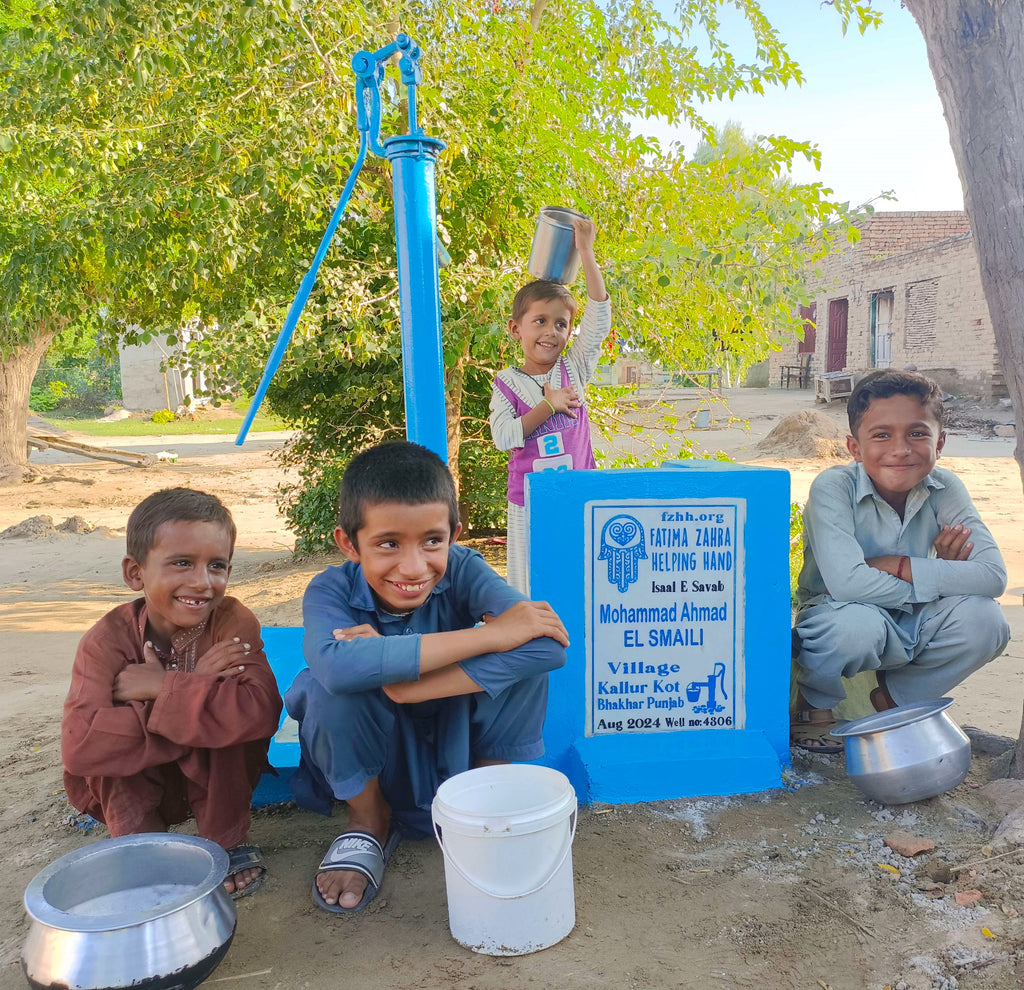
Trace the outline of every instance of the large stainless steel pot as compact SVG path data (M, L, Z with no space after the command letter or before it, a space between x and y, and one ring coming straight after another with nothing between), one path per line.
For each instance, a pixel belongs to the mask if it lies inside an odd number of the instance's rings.
M536 278L567 284L574 282L580 270L581 260L574 243L573 218L586 218L584 214L569 209L546 206L540 210L527 270Z
M204 839L169 833L147 833L103 840L71 852L43 869L27 886L24 901L31 922L21 958L30 986L42 990L58 987L73 990L104 990L130 987L134 990L190 990L208 977L226 954L236 926L236 909L222 885L228 869L228 855L219 845Z
M833 736L845 739L846 769L853 781L867 797L884 804L901 804L933 797L954 787L965 779L970 766L971 752L969 739L945 712L954 699L945 699L908 704L847 723L832 731Z

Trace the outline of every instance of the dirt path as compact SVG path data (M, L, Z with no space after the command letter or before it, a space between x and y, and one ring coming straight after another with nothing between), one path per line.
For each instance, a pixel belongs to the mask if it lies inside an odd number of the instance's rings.
M841 758L797 758L787 790L740 798L715 798L583 810L574 849L578 922L570 937L550 950L514 960L478 956L459 947L448 935L441 855L433 842L408 843L398 848L379 899L364 916L336 919L315 910L308 895L313 868L343 822L343 811L329 820L282 807L258 812L252 835L269 858L271 878L259 895L239 903L239 934L215 977L252 990L334 990L340 983L377 990L394 988L617 987L830 988L841 990L872 988L1018 988L1024 976L1024 856L989 859L984 850L1002 814L983 787L993 771L991 756L976 756L969 780L945 797L895 810L863 802L844 776ZM143 471L95 462L43 464L45 479L19 489L0 489L0 530L34 515L47 514L58 524L77 514L98 530L0 540L0 625L3 629L0 764L0 859L7 877L0 900L0 989L25 986L17 959L26 929L19 897L30 878L50 860L106 833L100 826L86 836L63 798L59 760L59 714L75 645L84 629L130 593L119 585L124 519L144 493L182 483L215 491L230 505L240 528L231 589L269 625L299 624L301 592L325 561L292 562L291 538L276 510L273 493L285 477L266 452L215 449ZM1024 565L1021 484L1015 461L965 435L965 446L992 456L944 458L943 463L961 474L1003 549L1010 571L1010 589L1002 602L1015 634L1008 655L968 681L957 694L957 721L1015 737L1021 721ZM731 395L730 405L752 428L704 431L700 440L746 458L783 413L813 406L807 393ZM897 826L936 840L937 850L914 861L897 857L882 841ZM791 470L794 497L801 500L822 461L764 461ZM954 894L974 888L982 893L977 906L959 906ZM952 878L941 866L973 864Z

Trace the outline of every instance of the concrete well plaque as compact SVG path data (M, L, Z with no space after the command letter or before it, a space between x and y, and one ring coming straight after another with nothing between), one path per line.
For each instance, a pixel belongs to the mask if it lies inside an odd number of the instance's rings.
M586 628L587 672L586 736L636 732L673 732L714 727L743 728L744 531L745 500L724 499L595 501L585 504Z
M537 473L527 476L532 598L549 601L565 623L571 641L566 666L550 675L544 762L568 774L581 800L614 803L757 791L778 786L788 761L788 707L790 666L789 477L786 471L707 461L686 461L651 469Z

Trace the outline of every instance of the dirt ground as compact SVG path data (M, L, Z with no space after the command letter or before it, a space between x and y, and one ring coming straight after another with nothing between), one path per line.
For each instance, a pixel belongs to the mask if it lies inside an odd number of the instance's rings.
M512 959L475 955L450 939L441 854L434 842L404 843L391 861L380 897L365 914L341 919L321 913L310 901L310 885L316 863L345 820L342 808L330 820L282 806L257 811L251 836L267 856L270 877L258 895L239 902L238 934L226 959L208 983L262 990L332 990L340 985L383 988L664 988L668 987L999 990L1021 987L1024 970L1024 852L994 852L989 842L1007 807L985 786L1006 761L977 751L967 782L942 798L888 809L863 800L845 777L842 757L796 756L785 789L754 795L582 809L574 850L577 926L563 942L538 954ZM35 524L32 535L0 539L0 626L3 630L0 762L0 860L6 877L0 898L0 989L25 986L18 958L27 928L20 896L31 877L51 860L107 833L82 821L66 803L60 782L59 719L75 645L88 625L132 594L119 583L124 521L141 496L177 483L215 491L230 505L240 530L231 590L268 625L300 624L302 590L326 560L292 561L292 539L275 507L274 492L285 477L271 456L282 436L261 434L240 451L215 437L96 440L118 448L178 451L179 461L142 469L49 454L33 456L41 479L19 488L0 489L0 530L42 514L59 526L73 516L83 517L63 532ZM960 473L1004 552L1011 579L1002 603L1015 634L1008 653L960 687L952 713L958 722L1015 738L1021 722L1024 627L1024 501L1011 440L995 439L978 417L966 416L942 463ZM815 407L811 393L735 389L714 406L714 427L691 434L705 447L790 470L794 499L803 500L814 475L833 460L765 458L757 446L788 412L817 411L841 423L842 407ZM882 843L897 828L934 840L935 851L904 859ZM680 417L693 414L695 402L680 399Z

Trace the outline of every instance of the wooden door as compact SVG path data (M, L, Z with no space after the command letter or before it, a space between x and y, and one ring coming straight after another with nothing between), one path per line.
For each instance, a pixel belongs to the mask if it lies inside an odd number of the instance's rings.
M832 300L829 302L827 363L826 368L827 372L844 370L847 362L847 338L848 302L846 298Z

